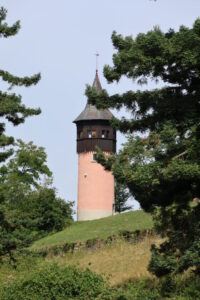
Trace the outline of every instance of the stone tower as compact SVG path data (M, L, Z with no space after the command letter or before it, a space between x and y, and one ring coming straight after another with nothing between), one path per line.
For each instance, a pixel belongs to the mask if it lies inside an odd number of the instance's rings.
M85 220L91 220L106 217L112 215L114 203L114 178L111 172L105 170L95 159L95 147L97 146L107 155L116 151L116 131L111 127L110 122L113 115L109 110L99 110L94 106L87 103L85 108L81 113L74 121L77 126L77 142L78 164L78 195L77 218L78 221ZM99 91L102 90L98 75L98 71L96 71L95 80L94 78L93 88Z

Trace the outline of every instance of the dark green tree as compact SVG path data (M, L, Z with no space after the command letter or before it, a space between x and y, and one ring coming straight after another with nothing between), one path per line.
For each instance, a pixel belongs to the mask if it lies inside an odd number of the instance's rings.
M127 188L123 185L116 182L115 185L115 212L116 212L120 213L131 209L133 207L127 204L128 199L130 198L130 194Z
M20 248L28 245L34 240L47 234L52 231L57 231L68 225L72 222L72 202L67 202L57 197L55 189L52 186L52 175L46 163L47 157L43 147L37 147L31 142L27 144L20 140L15 143L15 150L14 154L7 164L0 168L1 181L0 186L1 187L0 194L3 200L1 207L4 211L4 216L11 230L8 240L9 244L12 240L16 248ZM7 239L5 235L5 241L0 239L0 248L4 245Z
M160 82L159 88L153 89L128 91L121 95L117 94L110 96L105 90L98 92L87 86L86 92L90 103L94 104L99 108L114 108L119 109L123 107L129 110L132 116L130 119L113 119L113 126L120 131L131 135L127 143L117 156L112 156L107 160L100 152L97 156L98 160L108 169L112 169L115 177L120 183L125 184L144 210L155 214L156 227L166 240L158 247L152 245L152 258L148 269L158 276L181 272L193 267L196 272L200 272L200 264L199 260L200 254L200 205L198 200L195 206L191 200L200 198L200 46L200 19L197 19L192 28L181 26L177 32L172 29L164 33L157 27L145 34L138 34L137 38L127 37L112 33L112 41L116 51L113 57L113 67L105 66L104 74L109 83L119 81L123 75L140 84L146 84L150 81Z
M0 155L0 163L2 164L6 159L12 155L13 151L14 137L7 137L5 134L6 126L6 122L9 122L16 126L24 122L27 117L40 114L40 109L36 109L28 108L23 104L21 100L21 96L16 94L10 91L16 86L23 86L28 87L37 84L40 79L40 74L37 74L31 77L21 77L15 76L4 70L0 69L0 76L1 80L8 84L8 91L0 91ZM12 227L6 219L3 205L4 199L2 192L3 187L1 185L0 187L0 240L3 241L0 246L0 256L5 253L16 247L16 244L13 238L9 238L12 232ZM10 26L6 22L7 10L1 6L0 11L0 38L7 38L13 36L17 34L20 28L20 22L18 21Z

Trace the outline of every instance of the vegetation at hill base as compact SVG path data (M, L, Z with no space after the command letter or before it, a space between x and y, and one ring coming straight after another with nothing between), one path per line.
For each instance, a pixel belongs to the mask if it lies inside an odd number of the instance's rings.
M118 182L127 186L133 196L140 204L143 209L148 212L155 212L155 224L158 230L165 238L164 242L158 247L152 245L152 256L149 266L149 270L159 277L172 274L182 273L192 267L198 274L200 269L199 258L200 241L199 237L200 227L200 139L200 74L199 70L200 60L200 19L197 19L192 28L181 26L177 32L172 29L165 33L158 27L144 34L140 32L134 40L131 36L124 37L113 31L112 38L113 45L116 51L113 56L113 66L104 66L104 74L108 82L119 82L123 75L141 85L145 85L150 81L160 82L159 88L133 91L128 91L121 95L117 94L109 96L106 90L96 91L88 86L86 92L90 103L95 105L99 108L113 108L120 109L124 106L131 114L131 118L113 119L113 126L120 131L129 135L128 139L121 151L117 154L107 158L99 151L96 159L104 165L106 169L111 170ZM196 199L196 205L191 205L192 199Z
M4 300L9 299L35 299L37 294L37 299L79 299L112 299L125 299L136 300L144 299L148 300L159 299L169 299L186 300L199 299L199 278L190 274L180 275L168 280L158 280L147 271L147 267L150 256L150 246L152 242L158 245L162 240L156 236L152 237L147 237L136 243L128 242L122 239L119 239L98 249L82 249L78 250L74 253L63 253L55 256L50 255L45 258L34 253L28 252L21 252L17 258L18 262L18 268L14 269L6 262L6 258L0 269L0 299ZM79 285L83 285L82 289Z

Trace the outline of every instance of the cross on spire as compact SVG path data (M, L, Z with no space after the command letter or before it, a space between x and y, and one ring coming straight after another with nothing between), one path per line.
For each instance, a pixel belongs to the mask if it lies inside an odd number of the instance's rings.
M95 55L96 57L96 72L98 72L98 63L99 53L97 51Z

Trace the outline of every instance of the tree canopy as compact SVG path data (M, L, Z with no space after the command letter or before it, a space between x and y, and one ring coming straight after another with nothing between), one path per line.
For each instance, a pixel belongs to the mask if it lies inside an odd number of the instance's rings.
M16 126L24 122L27 117L40 114L40 109L27 108L22 102L21 96L16 94L11 91L15 86L23 86L28 87L37 84L40 79L40 75L39 73L30 77L18 77L4 70L0 69L0 79L9 85L7 91L0 91L0 162L1 166L0 183L0 257L6 253L11 253L11 251L17 247L17 240L13 234L15 228L13 224L7 216L7 210L6 191L12 193L14 187L9 185L4 181L12 174L14 179L14 168L16 172L14 161L9 163L13 165L13 172L7 174L8 168L10 171L11 165L8 167L4 165L5 161L14 153L14 138L6 136L5 132L6 130L6 122L9 122L15 126ZM17 34L20 28L20 22L18 21L10 26L6 22L7 10L1 6L0 11L0 38L6 38L11 37ZM23 172L25 166L21 166L22 167L21 171ZM37 177L37 173L35 173L33 177ZM19 177L20 168L18 171L18 179ZM20 165L20 157L18 163ZM25 173L22 177L25 178ZM27 176L28 179L28 175L26 171ZM16 193L15 196L17 198Z
M40 109L35 109L26 107L22 102L21 96L16 94L10 91L16 86L23 86L28 87L34 85L38 83L41 77L39 73L30 77L20 77L13 75L7 71L0 69L0 79L8 84L8 91L0 91L0 119L1 117L0 126L0 149L1 147L0 156L0 163L4 161L12 154L12 150L9 148L5 150L6 147L12 145L14 141L13 137L9 137L5 136L6 124L5 120L6 120L16 126L24 122L27 117L40 114ZM6 38L11 37L17 34L20 29L20 22L18 21L10 26L6 22L7 10L1 6L0 11L0 38Z
M109 96L106 90L98 92L88 86L86 92L90 103L94 104L99 108L113 108L120 109L124 106L131 114L132 118L112 119L113 126L122 132L129 134L129 138L123 149L116 156L112 155L108 160L100 152L97 158L107 169L112 169L115 177L119 182L125 184L144 210L154 212L157 228L167 239L160 247L152 246L152 259L149 267L152 272L159 276L171 273L182 272L190 267L194 267L199 271L199 263L197 259L200 254L200 242L199 238L200 222L200 203L193 205L191 200L200 198L200 66L200 19L197 19L191 29L181 25L178 31L171 29L164 34L158 26L145 34L141 33L135 38L122 36L113 31L112 38L113 45L116 51L113 55L113 66L104 66L104 75L109 83L119 82L123 75L143 86L151 81L160 82L159 88L133 91L128 91L122 94L116 94Z
M0 186L0 258L7 254L10 256L11 260L15 262L14 251L28 245L36 239L41 237L53 231L57 231L68 225L72 222L72 210L73 202L66 202L58 197L55 188L52 187L52 174L47 165L47 156L43 147L38 147L31 142L26 144L21 140L15 141L13 137L7 137L5 133L6 131L6 123L9 122L16 126L25 122L27 117L40 114L40 109L27 108L22 102L21 96L12 92L13 88L17 86L23 86L27 87L37 84L40 79L39 73L30 77L21 77L15 76L6 71L0 69L0 79L8 84L8 89L5 91L0 91ZM16 35L21 27L19 21L10 26L5 21L7 14L6 9L0 7L0 38L7 38Z

